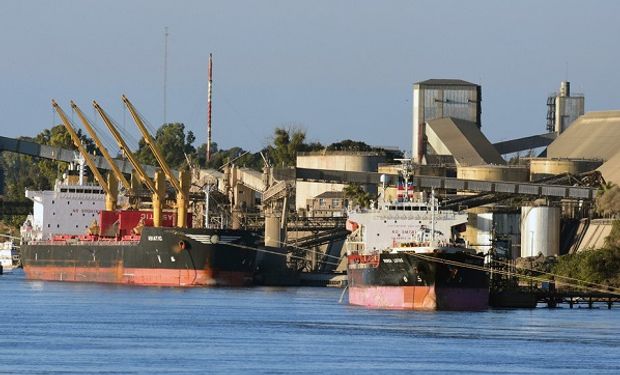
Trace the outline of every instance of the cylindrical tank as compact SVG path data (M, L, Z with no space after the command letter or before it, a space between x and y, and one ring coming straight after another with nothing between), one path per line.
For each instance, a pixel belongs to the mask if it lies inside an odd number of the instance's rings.
M385 155L376 152L334 151L322 151L318 152L313 152L297 153L296 166L302 168L349 171L376 172L380 163L385 162ZM296 210L307 209L307 199L315 197L327 191L342 191L346 184L326 183L318 182L298 181L296 184ZM365 190L373 194L377 193L377 184L365 184L362 185Z
M564 173L578 174L594 170L602 164L602 160L582 159L554 158L534 158L530 160L530 179L533 181Z
M538 206L524 206L521 210L521 257L528 257L541 255L548 256L559 255L560 233L560 207Z
M494 165L482 165L480 166L461 166L457 167L457 178L464 179L487 181L503 181L526 182L529 178L529 170L527 166L516 166Z
M488 252L491 247L490 244L490 232L492 225L492 219L489 219L489 215L492 215L487 207L475 207L467 210L468 220L466 230L461 236L467 241L469 247L481 252Z

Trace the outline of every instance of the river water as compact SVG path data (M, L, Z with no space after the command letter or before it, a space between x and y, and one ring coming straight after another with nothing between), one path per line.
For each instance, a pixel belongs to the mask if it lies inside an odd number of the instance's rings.
M532 374L583 373L620 374L620 306L611 309L573 309L491 310L483 312L419 312L370 310L339 303L341 289L314 288L172 289L30 281L25 280L22 270L0 276L0 374L144 374L163 373L180 374L241 373L304 374L449 373Z

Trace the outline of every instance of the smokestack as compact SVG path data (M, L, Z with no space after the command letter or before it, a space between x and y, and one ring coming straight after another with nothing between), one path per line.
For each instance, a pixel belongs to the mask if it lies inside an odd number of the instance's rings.
M209 56L208 75L208 129L207 150L206 161L209 162L211 157L211 142L212 120L212 55L211 52Z

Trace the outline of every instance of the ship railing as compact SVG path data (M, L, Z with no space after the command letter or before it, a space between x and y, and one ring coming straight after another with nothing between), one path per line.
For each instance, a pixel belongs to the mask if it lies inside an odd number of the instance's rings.
M35 245L72 245L70 246L79 245L109 246L112 243L120 245L129 245L134 244L139 242L139 239L129 240L121 240L114 238L101 238L91 241L69 240L42 240L32 241L28 244Z

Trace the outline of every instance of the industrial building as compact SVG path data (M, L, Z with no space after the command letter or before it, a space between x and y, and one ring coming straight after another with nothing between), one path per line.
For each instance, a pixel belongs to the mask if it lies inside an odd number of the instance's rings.
M427 154L438 154L428 145L426 131L426 124L433 119L450 118L467 121L479 128L481 127L481 86L466 81L455 79L430 79L413 84L413 134L412 151L414 159L417 163L423 164Z
M562 81L560 87L560 91L549 96L547 102L548 111L547 112L547 129L549 132L562 133L575 121L584 114L585 106L585 98L583 94L575 94L571 95L570 82L566 81Z

